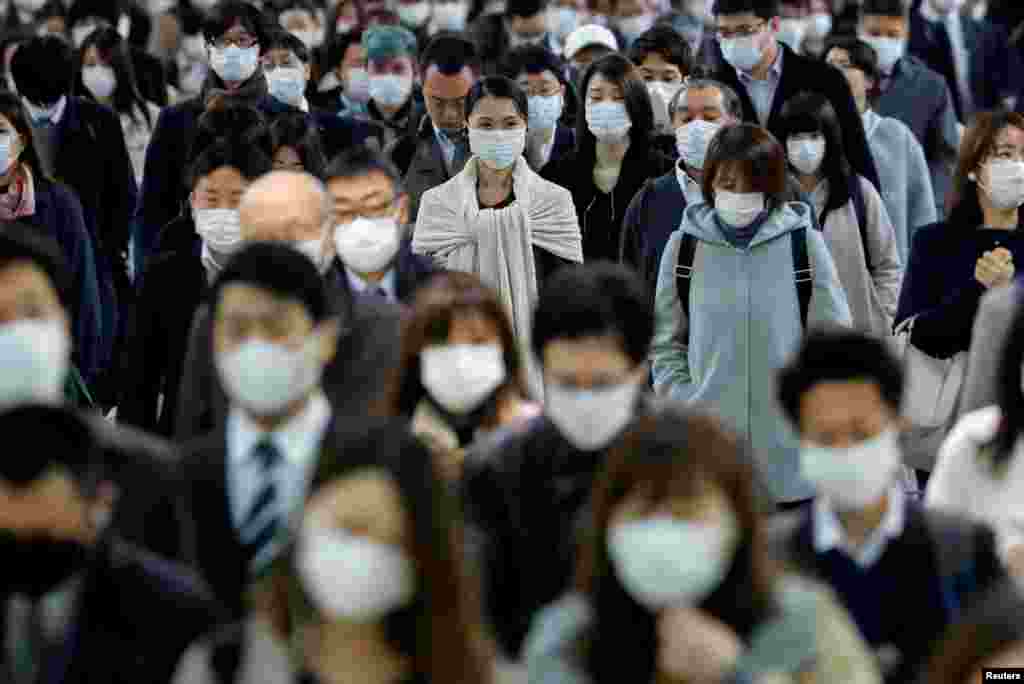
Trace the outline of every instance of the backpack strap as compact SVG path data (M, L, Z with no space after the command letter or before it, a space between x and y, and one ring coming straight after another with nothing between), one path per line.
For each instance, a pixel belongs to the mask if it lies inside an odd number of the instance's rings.
M867 237L867 209L860 177L855 175L850 184L850 194L858 224L859 232L868 273L872 274L873 269L869 253L869 243Z
M806 237L806 228L801 228L792 232L790 240L794 267L794 275L799 305L802 326L806 330L810 302L813 290L814 278L814 273L809 261Z
M683 232L680 244L676 269L677 281L677 292L686 320L690 320L690 287L697 242L696 236Z

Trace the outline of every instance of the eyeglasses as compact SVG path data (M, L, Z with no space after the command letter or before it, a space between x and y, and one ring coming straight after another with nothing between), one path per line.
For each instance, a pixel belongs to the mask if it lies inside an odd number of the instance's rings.
M535 97L539 96L548 97L556 96L560 94L560 87L557 85L543 84L531 87L524 84L520 84L526 92L529 97Z
M383 218L392 215L397 207L393 201L374 207L366 207L337 211L335 216L337 224L348 224L354 222L357 218L372 219Z
M767 22L762 21L758 24L753 26L739 26L731 28L717 28L716 35L719 40L726 40L738 37L749 37L757 34L764 28Z
M220 49L224 49L233 46L243 49L248 49L258 44L258 39L249 35L241 35L232 37L224 36L212 42L214 46Z

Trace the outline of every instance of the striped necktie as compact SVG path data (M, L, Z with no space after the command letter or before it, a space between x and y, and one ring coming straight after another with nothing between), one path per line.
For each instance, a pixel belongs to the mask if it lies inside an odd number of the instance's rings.
M240 536L251 568L257 570L265 565L269 558L269 553L281 527L281 508L275 471L282 460L280 452L270 440L266 439L257 444L251 453L251 458L259 462L262 467L263 482L240 528Z

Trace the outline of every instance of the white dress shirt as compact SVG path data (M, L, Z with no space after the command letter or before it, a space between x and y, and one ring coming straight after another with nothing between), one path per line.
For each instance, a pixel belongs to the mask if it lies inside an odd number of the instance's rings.
M827 498L822 496L815 499L813 506L813 540L814 550L820 555L836 548L853 560L863 569L869 569L879 561L887 548L889 542L901 536L905 528L906 506L905 496L900 486L891 486L888 492L888 505L886 513L878 526L858 549L852 548L842 524L834 508Z
M264 483L265 466L260 460L253 458L253 449L267 437L281 454L281 461L272 470L277 488L277 502L281 507L278 511L282 523L287 523L293 514L301 509L309 483L317 463L321 443L331 417L331 409L325 396L318 391L303 411L269 434L261 429L242 411L234 407L229 412L226 428L227 442L227 482L231 514L236 529L240 529L256 500Z
M345 270L352 292L361 295L374 288L381 288L386 295L387 300L393 303L398 302L397 289L397 275L394 268L389 269L379 283L373 284L369 283L357 273L346 266Z
M962 25L959 11L955 9L943 16L936 13L929 2L921 2L920 13L925 20L934 24L943 24L949 37L955 70L956 86L965 115L973 110L973 99L970 84L970 70L969 55L964 42Z
M784 55L784 51L780 43L777 50L777 57L770 68L766 79L762 80L754 79L750 74L740 70L736 70L739 81L747 91L762 126L766 125L771 112L774 99L782 74Z

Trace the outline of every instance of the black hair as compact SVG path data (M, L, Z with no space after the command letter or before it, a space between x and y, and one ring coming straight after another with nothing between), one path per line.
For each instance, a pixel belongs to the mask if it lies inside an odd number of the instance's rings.
M814 133L823 135L826 145L825 153L820 172L828 180L829 196L823 215L846 205L850 200L852 183L859 182L859 178L852 169L844 150L841 126L837 113L827 98L818 92L803 91L791 97L782 107L780 124L776 131L782 144L787 145L789 136L800 134Z
M522 73L531 74L538 74L549 71L558 78L560 82L564 83L564 61L545 47L533 45L529 45L511 50L506 54L499 67L499 74L515 81Z
M282 29L276 29L269 32L266 44L263 47L263 55L271 50L282 49L293 52L300 61L305 65L309 64L311 59L311 54L309 48L297 37L293 34Z
M362 29L358 29L345 34L333 34L328 40L326 49L324 53L326 58L323 66L325 72L335 70L343 61L346 53L350 47L354 44L358 45L362 43L363 33Z
M650 147L654 129L654 116L649 94L645 85L635 75L635 65L622 55L612 53L592 63L585 73L581 82L579 111L577 117L576 154L581 168L592 169L596 159L596 138L589 128L586 118L585 111L590 82L597 74L611 82L620 85L623 91L626 109L632 124L629 133L631 148L645 150Z
M62 251L57 242L44 234L36 227L17 221L4 224L0 234L0 271L17 262L28 262L45 274L56 293L61 306L70 313L73 309L71 301L71 275Z
M878 16L906 18L908 15L910 2L907 0L862 0L860 11L860 17L869 16Z
M841 36L830 38L825 44L825 48L822 53L822 59L826 59L831 49L841 49L847 53L851 65L863 72L869 78L877 83L880 78L877 53L871 45L856 37Z
M288 245L281 243L254 243L245 247L232 257L213 285L209 299L216 312L223 289L233 283L250 285L272 293L277 296L297 301L302 304L316 325L329 317L330 311L323 279L310 259Z
M391 181L396 198L404 192L403 180L401 174L387 155L372 147L365 145L357 145L345 151L337 156L328 164L325 175L325 180L357 178L377 172L383 174Z
M267 9L275 13L277 19L280 20L280 15L288 11L297 10L308 12L314 19L317 17L317 5L311 0L285 0L281 2L267 3L273 5Z
M51 36L33 38L21 46L15 53L11 63L11 72L19 93L34 104L48 106L70 92L74 75L74 60L72 47L63 39Z
M662 57L666 62L679 68L683 77L687 77L692 70L694 61L688 44L677 31L668 25L661 24L653 27L642 34L633 42L627 54L628 58L639 67L649 54L656 54Z
M528 118L528 99L526 93L514 80L501 76L488 76L475 83L467 95L465 106L465 110L467 118L471 115L478 102L485 97L511 99L525 122Z
M825 382L868 381L876 384L884 401L896 412L900 411L904 387L904 379L901 365L882 341L861 333L845 331L819 331L808 335L794 359L779 372L777 382L778 399L788 419L799 429L801 401L804 395L818 384Z
M769 20L781 14L780 4L779 0L715 0L712 11L712 16L742 14L753 14L762 19Z
M311 175L323 180L327 163L316 122L302 112L292 112L278 117L272 124L270 131L274 141L273 149L275 153L282 147L290 147L295 150L302 163L304 170Z
M67 24L69 28L91 17L98 18L115 28L121 16L126 12L124 4L119 0L75 0L68 10L67 19Z
M90 34L83 43L77 57L77 67L73 93L89 99L95 100L94 96L84 84L82 80L83 59L86 52L90 47L95 47L104 61L113 69L116 79L116 85L112 98L115 110L120 114L126 114L137 121L140 114L149 127L153 124L147 103L138 89L131 57L129 43L123 39L116 29L107 27L98 29Z
M742 123L723 127L713 137L708 148L701 185L703 196L709 205L714 205L716 192L715 185L722 165L739 164L742 172L750 180L753 192L760 192L766 195L768 207L773 209L790 200L786 155L784 148L770 132L755 124Z
M0 464L0 479L18 488L27 486L46 474L52 468L67 468L82 492L89 492L88 479L97 473L99 461L93 433L86 421L74 411L66 408L36 405L27 405L10 409L0 414L0 427L11 444L23 445L17 458L4 458Z
M34 145L34 136L28 115L19 96L9 92L0 92L0 114L7 118L15 129L23 137L24 147L20 155L20 162L28 167L35 178L46 178L44 170Z
M506 14L511 17L532 17L542 12L547 8L548 0L508 0L506 10Z
M252 181L272 170L272 159L257 147L236 142L226 138L217 141L200 152L186 170L186 184L191 190L204 177L216 170L225 167L235 169L243 178Z
M427 44L421 56L420 67L424 75L430 66L435 66L442 74L451 75L458 73L468 66L474 73L479 74L481 69L481 61L476 47L473 42L458 35L447 34L437 36Z
M236 24L240 24L256 38L262 51L267 41L270 27L265 16L254 6L248 3L235 0L229 0L215 7L203 23L202 32L207 42L212 43L229 31Z
M222 108L206 111L198 119L190 143L187 161L191 160L212 143L223 138L229 138L258 148L267 156L272 158L274 147L273 139L266 119L262 113L253 107L241 104L228 104Z
M638 365L648 357L654 330L654 319L644 281L634 272L626 267L609 262L598 261L583 265L570 265L559 270L544 283L533 319L532 347L537 357L543 359L543 349L552 341L563 339L577 340L588 337L612 336L620 339L623 352Z

